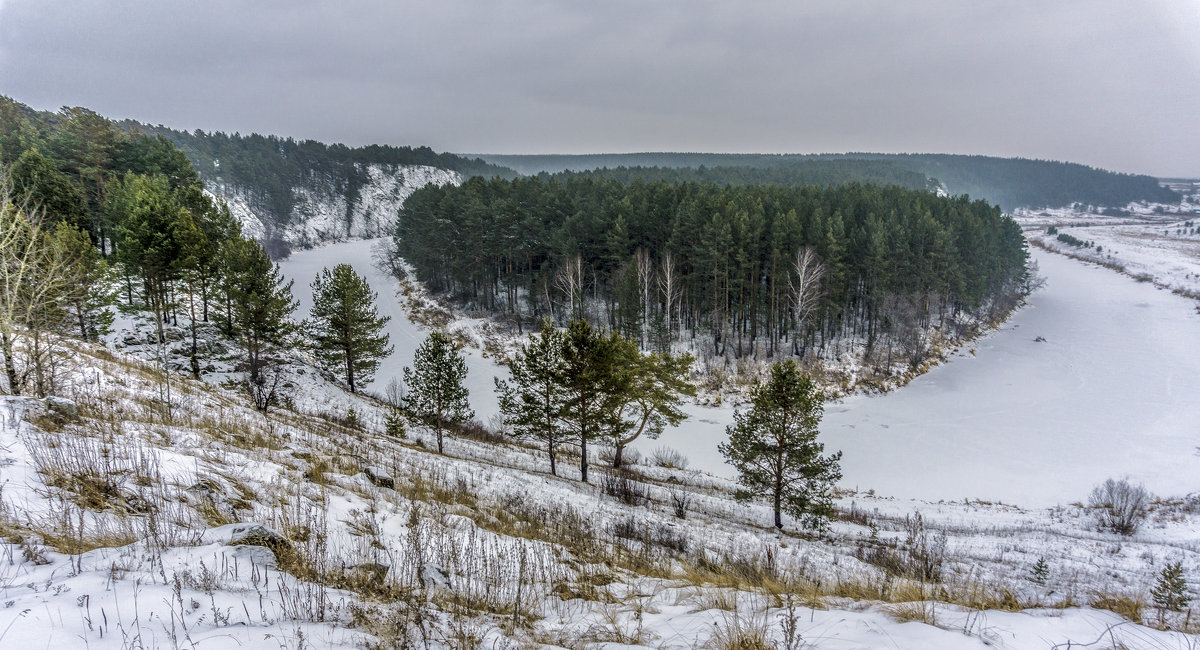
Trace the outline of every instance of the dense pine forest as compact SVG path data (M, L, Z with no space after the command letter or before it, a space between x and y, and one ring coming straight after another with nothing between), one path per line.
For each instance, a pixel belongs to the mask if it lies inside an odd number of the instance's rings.
M747 167L761 169L795 169L799 173L815 161L857 160L892 163L908 172L920 174L943 186L949 194L964 194L1000 205L1005 211L1021 207L1057 207L1080 203L1089 205L1119 207L1135 201L1177 203L1181 197L1149 176L1117 173L1073 163L1017 158L939 154L884 154L862 153L834 154L719 154L697 153L634 153L630 154L544 155L483 155L485 160L529 174L569 170L580 171L599 168L636 167L694 168L701 167ZM726 178L683 178L687 180L711 180L718 183L737 183L736 174ZM915 187L911 182L862 178L857 180L892 183ZM774 172L762 175L766 182L783 182L772 179Z
M272 355L294 332L288 319L295 301L261 244L243 237L239 224L226 207L205 194L202 180L185 154L163 137L123 131L115 123L85 108L64 108L59 113L38 112L0 96L0 248L5 256L5 273L0 275L0 357L9 394L53 395L60 376L63 336L95 341L108 332L113 318L110 306L118 303L126 313L147 312L155 325L154 340L161 365L200 376L206 354L201 339L216 330L225 338L236 339L246 352L246 382L251 391L261 387L264 370L273 363ZM166 328L185 328L186 340L168 352Z
M464 176L496 176L511 178L517 175L512 170L475 159L469 159L449 153L437 153L427 147L375 145L355 147L253 133L249 135L182 131L125 120L119 124L126 131L160 135L182 150L207 181L220 183L240 190L254 200L254 207L278 225L287 223L296 200L295 188L307 188L318 193L336 193L345 196L347 205L352 207L367 179L366 165L425 165L455 171Z
M468 306L507 316L523 328L545 314L563 322L582 317L640 340L643 348L664 349L682 338L698 341L701 357L733 359L762 354L838 354L846 340L857 340L886 354L885 366L909 353L914 364L922 353L921 330L963 313L986 317L1014 306L1027 279L1025 245L1019 227L996 207L978 201L892 186L853 184L828 187L725 186L703 183L631 182L569 176L559 178L471 179L458 187L427 187L411 196L401 211L395 243L397 253L412 264L420 281Z

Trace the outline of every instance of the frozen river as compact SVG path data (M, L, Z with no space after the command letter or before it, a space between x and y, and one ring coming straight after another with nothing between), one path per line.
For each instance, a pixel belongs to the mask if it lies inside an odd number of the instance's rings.
M843 450L843 486L889 495L933 500L975 498L1032 506L1085 501L1090 487L1106 478L1128 476L1164 496L1200 490L1200 318L1193 302L1109 271L1055 255L1034 251L1048 284L1004 327L942 365L895 392L880 396L858 396L827 405L820 436L828 451ZM428 332L406 320L391 279L370 265L371 242L350 242L297 253L280 266L295 281L302 316L312 302L308 285L321 267L345 261L367 276L380 296L380 309L393 317L388 329L397 352L382 364L371 388L378 391L412 359L412 351ZM731 472L715 449L732 419L731 409L693 406L690 419L658 440L639 443L644 451L665 444L685 452L694 468L728 476ZM475 352L469 354L469 387L478 417L485 420L497 410L490 377L502 370Z
M373 263L374 249L386 240L375 239L332 244L312 249L296 252L280 263L281 272L294 282L293 293L299 303L295 316L297 320L308 317L313 303L311 284L321 269L343 263L350 264L358 274L365 277L378 295L378 309L380 314L390 316L391 320L386 324L385 329L394 348L393 354L381 361L372 381L364 387L367 391L383 395L391 378L402 379L402 368L411 366L415 350L429 334L428 328L411 322L404 311L402 299L398 294L398 284L389 273L380 269ZM498 401L494 393L493 376L507 376L507 369L481 357L478 350L467 349L468 378L467 382L471 403L479 420L486 422L490 416L498 412Z

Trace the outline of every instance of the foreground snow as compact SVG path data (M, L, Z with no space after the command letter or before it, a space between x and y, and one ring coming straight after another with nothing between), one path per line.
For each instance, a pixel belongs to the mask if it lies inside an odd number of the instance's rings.
M524 447L451 438L445 457L429 452L430 432L413 426L407 439L391 439L380 432L381 406L346 394L294 360L295 391L318 396L302 409L259 415L237 393L176 377L172 409L164 410L155 373L136 359L83 347L74 355L69 404L0 397L0 524L7 538L0 548L0 647L156 647L343 648L411 643L437 648L592 647L694 648L735 630L761 634L783 646L787 620L808 648L1046 648L1058 643L1117 643L1129 648L1189 648L1190 638L1125 621L1111 612L1077 607L1105 594L1142 598L1159 566L1181 560L1193 585L1200 570L1200 545L1194 535L1200 499L1158 504L1141 533L1129 538L1095 531L1088 510L1074 507L1026 510L980 502L930 504L857 493L838 500L848 517L819 539L780 533L762 525L770 519L766 506L732 501L733 484L716 477L644 464L634 467L650 501L630 507L577 480L567 457L563 479L546 475L544 456ZM930 535L946 535L942 581L926 584L892 577L857 556L880 543L903 554L907 517L921 511ZM54 449L64 449L115 484L100 503L85 504L81 482L53 480L68 464L55 460ZM264 524L288 536L297 560L239 538L238 520ZM386 577L368 585L344 579L365 562L383 565ZM1029 610L1010 612L943 602L999 602L1000 597L1027 604ZM1030 566L1044 556L1052 567L1044 585L1030 580ZM337 423L349 404L361 413L359 429ZM689 494L686 519L673 516L672 498ZM392 477L395 489L374 485L366 472Z

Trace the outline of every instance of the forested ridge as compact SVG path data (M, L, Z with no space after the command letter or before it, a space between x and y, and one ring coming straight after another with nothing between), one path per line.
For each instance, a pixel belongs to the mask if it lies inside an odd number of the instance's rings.
M794 169L801 170L815 162L846 160L889 162L911 173L917 173L942 184L949 194L964 194L998 204L1006 210L1022 207L1059 207L1079 203L1101 206L1122 207L1133 201L1178 202L1181 197L1151 176L1119 173L1068 162L974 155L849 153L843 154L753 154L659 153L556 155L482 155L483 159L530 174L626 167L697 168L701 166L726 168L743 167L764 170ZM746 176L767 179L780 172L762 172ZM738 182L733 180L693 178L688 180L712 180L719 183ZM912 182L884 181L913 187ZM863 178L858 180L880 182L875 179Z
M353 206L368 178L365 165L424 165L455 171L465 177L481 175L511 178L517 175L512 170L488 163L478 158L470 159L448 153L438 153L427 147L376 145L357 147L267 135L196 131L188 132L125 120L119 124L128 131L161 135L183 151L206 180L221 183L241 191L252 198L256 209L270 216L276 225L286 224L296 200L295 188L307 188L318 194L338 193L345 196L347 206Z
M851 184L828 187L724 186L704 183L624 182L602 178L566 176L506 180L474 178L457 187L426 187L410 197L400 213L395 243L397 253L412 264L418 277L433 290L448 293L462 303L526 323L547 314L562 322L582 317L639 339L644 347L665 349L681 337L706 337L704 354L734 358L759 353L803 353L853 338L867 344L919 348L918 331L935 320L966 311L977 315L1013 306L1026 278L1026 250L1020 228L997 208L983 202L891 186Z
M712 183L719 185L781 185L792 186L815 185L833 185L857 182L899 186L911 189L935 189L936 184L921 173L894 162L852 159L814 160L797 161L793 164L768 167L735 166L663 167L603 167L592 170L559 172L553 175L560 178L604 178L629 183L635 181L652 182L656 181Z
M205 194L202 180L184 153L162 136L122 130L115 123L85 108L74 107L51 113L38 111L0 96L0 249L5 273L0 274L0 353L7 393L53 394L63 371L61 343L63 336L95 341L108 332L114 304L153 315L155 345L164 371L169 365L165 330L185 324L188 340L169 353L186 358L182 367L198 378L202 372L201 332L215 330L243 345L248 371L247 383L259 404L263 374L273 355L294 332L288 320L294 302L275 265L259 243L242 237L240 226L226 206Z

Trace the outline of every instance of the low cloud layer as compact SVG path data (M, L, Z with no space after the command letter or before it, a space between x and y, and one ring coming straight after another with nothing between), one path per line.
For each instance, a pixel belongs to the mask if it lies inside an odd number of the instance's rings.
M941 2L556 2L531 0L418 3L355 0L342 2L256 0L195 2L7 0L0 5L0 92L42 109L81 104L107 114L189 129L266 132L345 143L427 144L437 149L464 152L526 153L648 151L937 151L1065 159L1127 172L1200 176L1200 5L1190 1Z

